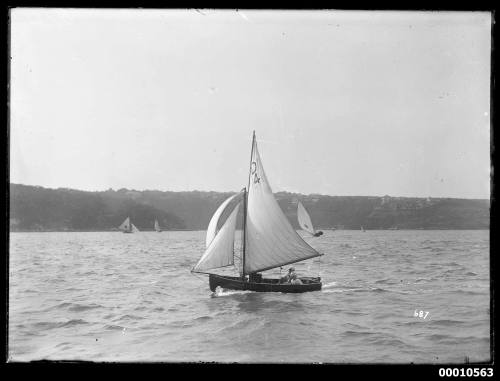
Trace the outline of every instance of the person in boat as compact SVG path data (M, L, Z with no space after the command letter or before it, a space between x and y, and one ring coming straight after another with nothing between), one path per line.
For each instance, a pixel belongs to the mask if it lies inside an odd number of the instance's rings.
M295 273L295 271L291 277L290 283L293 284L303 284L301 280L299 279Z
M280 279L280 283L292 283L293 280L298 280L300 281L297 276L293 267L292 267L288 270L288 274L283 277Z
M321 231L319 231L315 233L314 236L314 237L318 237L322 235L324 233Z

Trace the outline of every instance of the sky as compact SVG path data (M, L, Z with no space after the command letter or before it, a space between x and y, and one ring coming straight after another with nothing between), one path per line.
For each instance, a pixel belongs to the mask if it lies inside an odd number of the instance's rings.
M236 191L247 185L252 134L255 129L259 151L273 191L363 196L490 198L490 86L491 14L483 12L306 11L83 9L18 8L11 10L10 123L10 183L100 191L105 189Z

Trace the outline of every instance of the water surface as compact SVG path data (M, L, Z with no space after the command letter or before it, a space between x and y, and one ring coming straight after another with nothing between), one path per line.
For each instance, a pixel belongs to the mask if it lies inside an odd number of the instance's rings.
M320 261L314 259L293 265L299 275L322 275L323 291L300 294L263 293L224 291L211 295L206 276L191 274L189 270L204 251L205 232L75 233L10 233L9 348L10 361L26 361L42 359L74 359L98 361L195 361L244 362L422 363L463 362L466 356L472 361L488 361L490 357L489 231L327 231L319 238L304 238L314 247L325 254ZM264 275L279 275L278 269ZM415 317L421 310L426 317Z

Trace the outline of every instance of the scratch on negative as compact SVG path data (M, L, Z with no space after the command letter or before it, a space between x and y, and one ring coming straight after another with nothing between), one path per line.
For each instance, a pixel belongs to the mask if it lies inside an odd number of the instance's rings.
M237 10L237 12L241 17L247 21L250 21L246 15L244 13Z

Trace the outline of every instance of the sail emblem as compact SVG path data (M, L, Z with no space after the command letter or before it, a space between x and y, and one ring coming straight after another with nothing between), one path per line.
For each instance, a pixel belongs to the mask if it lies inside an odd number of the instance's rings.
M261 178L257 176L256 170L257 166L255 161L254 160L251 164L251 174L252 174L254 178L253 182L255 183L253 184L260 183Z

